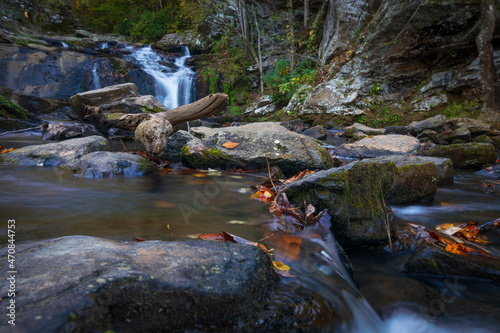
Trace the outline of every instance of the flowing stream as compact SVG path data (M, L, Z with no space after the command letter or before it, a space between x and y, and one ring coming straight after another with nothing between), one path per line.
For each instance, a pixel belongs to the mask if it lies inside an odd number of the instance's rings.
M259 183L264 174L221 173L214 171L187 173L180 172L148 177L90 179L82 178L51 168L0 165L0 192L2 217L16 217L16 242L21 242L59 237L66 235L90 235L131 242L135 236L148 240L173 240L193 238L202 233L215 233L222 230L253 241L258 241L270 234L267 206L250 198L249 185ZM500 288L497 284L487 281L420 276L410 276L401 272L400 267L406 255L393 256L381 247L357 249L346 252L353 264L359 290L341 263L332 235L324 232L329 226L324 224L299 235L302 239L299 252L288 248L272 237L264 241L268 248L274 248L276 258L290 266L297 279L284 279L278 290L279 296L274 300L277 309L280 303L291 304L295 312L312 331L335 332L493 332L500 324L498 316ZM474 220L487 221L500 215L500 198L498 194L485 192L481 187L483 179L466 172L457 174L455 183L439 189L434 204L394 207L397 219L421 223L431 226L444 223ZM461 294L447 304L442 315L428 316L429 300L421 296L430 290L441 292L450 281L459 285ZM31 144L44 144L37 135L0 136L0 145L7 147L19 147ZM5 225L1 225L0 246L7 245ZM498 244L500 234L492 232L489 238ZM314 295L314 301L304 302L303 293L310 295ZM114 150L121 150L121 145Z

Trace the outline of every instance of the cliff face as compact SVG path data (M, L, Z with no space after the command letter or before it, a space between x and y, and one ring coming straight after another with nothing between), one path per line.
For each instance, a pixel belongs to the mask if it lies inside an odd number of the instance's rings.
M476 37L479 33L480 3L476 1L410 1L388 0L380 2L364 1L335 1L331 0L324 26L323 38L319 51L320 60L327 65L332 64L330 71L333 79L314 88L302 106L295 106L295 110L303 113L360 114L370 110L370 106L384 104L399 108L404 104L417 111L428 111L456 100L480 98L481 92L479 81L480 74L477 56ZM500 72L500 20L499 16L493 40L496 68ZM351 59L339 64L339 59Z

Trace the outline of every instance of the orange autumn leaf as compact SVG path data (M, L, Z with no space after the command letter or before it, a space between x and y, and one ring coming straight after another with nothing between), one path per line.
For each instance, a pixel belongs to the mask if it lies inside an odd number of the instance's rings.
M274 268L275 272L282 277L287 278L295 278L295 276L294 275L290 273L290 267L286 265L281 262L274 260L272 261Z
M436 229L440 228L441 229L447 229L454 226L454 224L450 223L446 224L444 224L436 228Z
M274 266L275 267L280 270L290 270L290 267L286 265L281 262L275 260L272 262Z
M154 201L154 203L155 207L166 208L173 208L177 206L176 204L171 202L165 201Z
M219 241L225 241L225 237L224 236L222 233L216 233L212 234L200 234L198 237L198 239L206 240Z
M467 247L462 244L458 243L452 243L447 245L446 250L449 252L457 254L464 256L466 256L472 251L474 251L472 249Z
M239 144L240 146L240 143L232 142L225 142L222 146L229 149L232 149L238 146Z
M14 151L15 149L13 148L9 148L11 149L5 149L0 151L0 154L2 154Z
M207 177L207 175L203 173L194 173L193 176L198 177Z
M251 195L250 198L252 199L256 199L265 202L271 202L274 198L273 194L267 189L263 191L258 191Z

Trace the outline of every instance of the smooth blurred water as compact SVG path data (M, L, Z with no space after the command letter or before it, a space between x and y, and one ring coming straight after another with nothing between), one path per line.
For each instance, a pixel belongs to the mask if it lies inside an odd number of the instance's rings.
M149 46L145 46L131 53L131 57L135 59L143 70L154 78L156 85L156 92L155 97L168 108L170 109L194 102L196 98L196 73L190 68L186 66L186 60L191 57L188 47L182 46L183 55L175 59L174 68L169 68L164 63L168 60L161 55L157 53Z
M89 235L130 242L136 237L148 240L167 240L195 238L200 234L225 231L255 242L260 241L273 250L274 258L288 265L297 279L284 279L277 295L271 302L277 308L285 303L301 321L302 329L318 332L472 332L494 332L500 323L498 318L500 286L492 282L461 279L457 282L465 290L453 302L447 303L443 313L433 317L421 310L422 306L428 309L426 294L432 291L438 294L447 287L450 278L410 276L401 272L400 267L408 256L402 255L393 256L379 247L348 251L360 289L343 266L331 233L325 233L329 226L321 225L293 235L269 229L268 206L250 198L249 186L260 182L265 174L252 174L224 173L215 171L173 172L150 177L123 177L92 179L83 178L52 168L0 165L0 215L3 220L16 218L16 242L47 239L69 235ZM498 194L484 191L481 186L483 179L466 172L457 174L456 183L439 189L434 204L393 207L397 218L400 222L416 222L431 226L445 223L466 222L472 219L484 222L500 216L500 199ZM37 135L24 135L0 137L0 146L11 147L45 143ZM302 239L293 249L281 241L288 235ZM7 245L6 224L0 226L0 246ZM491 240L498 241L498 233L492 232Z

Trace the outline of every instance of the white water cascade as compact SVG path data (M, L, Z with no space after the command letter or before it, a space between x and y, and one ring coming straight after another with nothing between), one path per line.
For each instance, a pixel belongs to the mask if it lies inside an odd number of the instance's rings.
M185 65L187 59L191 57L188 47L182 46L183 54L181 57L175 59L175 65L177 68L173 70L162 64L166 59L154 52L150 45L139 49L131 54L131 55L139 64L143 70L154 78L156 85L155 97L168 108L170 109L193 102L196 96L195 79L196 75L194 71Z
M99 89L101 88L99 74L98 76L97 70L98 66L98 62L96 61L92 69L92 79L93 89Z

